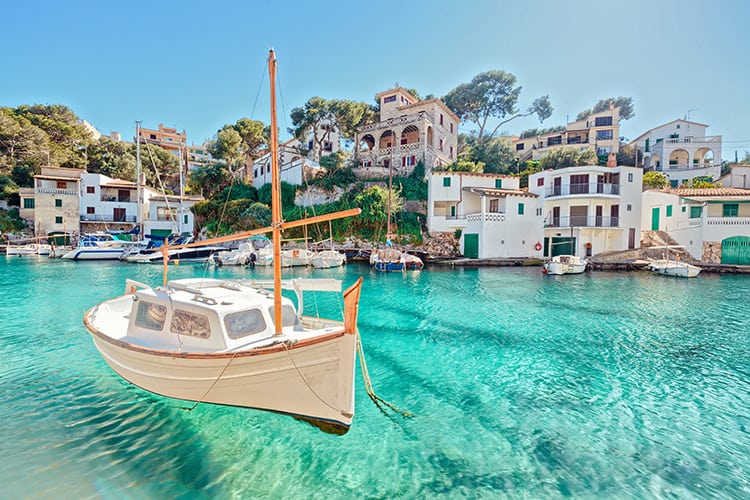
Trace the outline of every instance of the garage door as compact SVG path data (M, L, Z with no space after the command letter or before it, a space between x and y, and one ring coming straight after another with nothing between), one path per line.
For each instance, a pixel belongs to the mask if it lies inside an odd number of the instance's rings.
M721 264L750 265L750 237L742 236L734 236L726 239L722 241L722 253Z

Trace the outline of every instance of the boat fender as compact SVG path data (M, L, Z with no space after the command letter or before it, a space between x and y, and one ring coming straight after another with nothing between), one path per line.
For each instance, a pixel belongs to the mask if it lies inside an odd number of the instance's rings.
M542 245L541 242L537 241L534 246L534 247L536 251L540 251L542 249Z

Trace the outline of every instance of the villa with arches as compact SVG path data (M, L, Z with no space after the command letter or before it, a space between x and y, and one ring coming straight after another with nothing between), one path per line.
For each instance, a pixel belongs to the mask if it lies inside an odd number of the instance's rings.
M642 166L645 171L658 171L664 173L672 187L677 187L697 177L705 177L717 181L721 174L722 137L718 135L710 136L706 134L707 125L681 119L677 119L663 125L653 128L642 134L630 143L639 152L638 156L642 159L637 166Z
M405 175L410 173L418 162L422 161L428 174L433 168L444 166L454 162L457 154L459 118L439 99L433 98L420 101L405 89L397 87L375 95L380 102L380 114L378 122L360 127L355 137L355 164L358 168L371 171L373 175L388 174L389 170L396 174Z

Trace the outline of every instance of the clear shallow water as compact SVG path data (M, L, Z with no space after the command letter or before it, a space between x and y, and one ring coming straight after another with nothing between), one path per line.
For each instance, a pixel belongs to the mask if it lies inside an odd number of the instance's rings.
M120 380L99 357L81 321L84 310L123 291L125 277L152 284L161 283L161 266L56 261L0 257L0 438L4 458L0 463L0 497L169 498L443 498L468 497L748 498L750 490L750 277L703 275L694 280L679 280L639 273L588 273L580 276L546 277L537 268L435 269L409 274L376 274L359 264L328 271L297 271L290 274L341 277L346 285L365 275L359 327L376 393L414 416L384 415L368 400L358 373L356 416L352 430L343 437L331 436L292 418L262 412L205 405L186 412L186 404L146 393ZM170 278L197 276L228 277L269 276L265 270L211 269L186 265L172 268ZM337 318L341 307L338 300L306 298L306 307Z

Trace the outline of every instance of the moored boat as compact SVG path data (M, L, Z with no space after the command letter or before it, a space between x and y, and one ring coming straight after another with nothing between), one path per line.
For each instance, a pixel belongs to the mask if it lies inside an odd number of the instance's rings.
M85 313L84 322L97 348L111 368L126 380L149 391L172 398L259 409L291 415L310 422L329 432L344 433L349 429L354 413L354 368L358 342L356 322L362 278L343 293L343 319L339 321L304 316L303 291L341 291L341 284L336 280L281 280L281 234L283 230L360 213L360 208L292 222L282 222L278 153L278 130L275 111L275 57L272 50L269 57L271 99L272 227L175 247L179 249L242 239L255 234L272 233L274 279L266 282L220 280L201 278L165 281L164 286L154 288L128 280L125 295L99 304ZM293 289L297 294L297 305L282 294L282 289ZM162 254L166 272L168 246Z
M546 260L543 265L543 273L553 275L575 274L579 274L584 272L588 263L586 259L578 256L570 255L558 255Z

